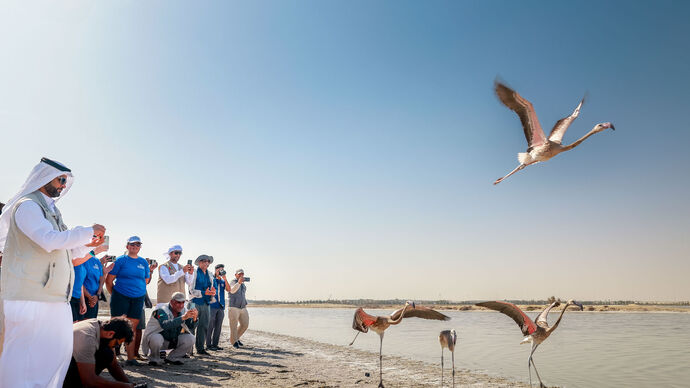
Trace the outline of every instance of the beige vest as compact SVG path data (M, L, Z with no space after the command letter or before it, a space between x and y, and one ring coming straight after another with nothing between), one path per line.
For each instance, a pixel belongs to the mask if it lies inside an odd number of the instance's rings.
M42 210L45 217L56 231L67 231L57 207L54 212L50 210L41 193L36 191L19 200L13 209L9 209L12 213L3 258L0 285L0 298L7 300L26 300L48 302L64 302L69 301L73 287L74 273L71 257L71 253L67 250L56 250L47 252L23 233L18 227L15 218L16 212L21 203L32 201L38 204Z
M160 270L163 266L167 267L170 275L172 275L178 271L171 265L173 264L169 261L159 267L159 277L157 283L157 290L156 303L167 303L171 300L172 296L175 292L180 292L185 294L185 276L183 276L176 281L171 284L166 283L160 276Z

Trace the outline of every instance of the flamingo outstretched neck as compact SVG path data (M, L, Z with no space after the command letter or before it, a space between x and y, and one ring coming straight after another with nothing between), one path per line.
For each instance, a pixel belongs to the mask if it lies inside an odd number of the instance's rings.
M590 132L570 145L564 146L561 143L564 134L574 120L578 117L585 100L584 97L570 115L559 120L554 126L548 138L545 135L532 104L515 91L497 80L495 84L495 92L501 102L516 113L520 119L528 146L527 151L518 155L519 165L506 175L493 182L494 186L527 166L546 161L563 152L573 149L590 136L609 128L616 130L611 122L597 124Z

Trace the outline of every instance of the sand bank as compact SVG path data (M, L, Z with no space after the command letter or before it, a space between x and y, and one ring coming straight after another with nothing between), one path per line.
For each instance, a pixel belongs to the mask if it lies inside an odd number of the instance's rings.
M157 367L148 366L124 367L127 374L133 382L147 382L150 387L376 387L378 383L378 354L341 346L326 344L295 337L250 330L242 337L246 347L239 350L228 347L221 351L211 352L211 356L189 358L183 366L166 365ZM440 387L440 366L410 360L384 354L384 384L388 387ZM456 387L524 387L524 384L463 369L456 369ZM444 378L444 386L450 386L450 366L448 363ZM229 342L225 332L221 340L221 347Z

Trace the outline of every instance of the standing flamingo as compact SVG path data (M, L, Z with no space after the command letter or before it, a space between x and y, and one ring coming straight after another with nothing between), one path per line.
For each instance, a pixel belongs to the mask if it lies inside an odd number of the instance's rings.
M518 153L519 166L505 176L496 180L494 186L511 175L529 165L548 160L560 153L572 149L577 146L590 136L609 128L615 130L614 124L607 122L597 124L592 130L570 145L562 145L561 141L567 129L578 116L585 99L583 98L570 116L561 119L556 123L547 139L542 129L532 104L513 90L496 80L495 85L495 91L501 102L519 116L528 145L527 153Z
M361 307L356 310L353 319L353 329L357 330L358 332L353 340L349 345L352 345L360 332L366 333L370 328L379 335L380 339L379 365L380 367L380 379L379 388L383 388L382 377L382 343L385 330L391 326L399 324L403 318L416 317L425 319L444 320L450 320L450 317L429 308L421 306L416 306L414 302L407 301L403 308L397 310L389 316L373 316L366 313Z
M442 370L441 383L441 387L443 387L443 370L444 368L443 351L444 348L448 348L452 355L452 370L453 388L454 388L455 380L454 355L454 351L457 339L456 331L453 329L449 330L444 330L440 332L439 336L439 340L441 347L441 360Z
M531 388L531 371L530 366L534 367L536 373L540 383L540 387L545 387L538 373L536 366L533 361L532 356L537 347L550 336L550 335L558 326L567 308L572 305L578 306L583 311L582 304L569 299L554 325L549 327L547 320L548 315L551 309L560 305L559 301L554 302L543 310L536 318L536 324L518 307L512 303L501 301L493 301L478 303L476 305L498 311L510 317L517 323L525 337L519 344L531 342L532 346L528 361L528 370Z

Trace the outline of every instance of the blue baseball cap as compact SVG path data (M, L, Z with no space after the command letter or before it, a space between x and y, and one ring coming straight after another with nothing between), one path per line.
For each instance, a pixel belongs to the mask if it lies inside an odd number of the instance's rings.
M137 243L142 243L140 237L136 236L132 236L127 240L127 244L134 243L139 242Z

